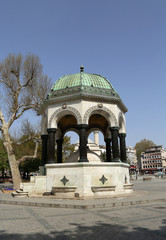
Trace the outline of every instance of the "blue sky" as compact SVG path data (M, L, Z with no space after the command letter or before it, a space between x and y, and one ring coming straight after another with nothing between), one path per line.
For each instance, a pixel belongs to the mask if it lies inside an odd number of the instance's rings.
M24 55L30 52L39 55L44 68L44 73L51 77L53 83L60 77L64 75L79 72L79 67L83 64L85 68L85 72L101 74L109 80L121 97L123 101L128 108L126 115L127 137L127 145L133 146L139 141L144 138L151 140L166 147L166 53L166 0L86 0L82 1L78 0L13 0L0 0L0 61L4 59L9 53L21 53Z

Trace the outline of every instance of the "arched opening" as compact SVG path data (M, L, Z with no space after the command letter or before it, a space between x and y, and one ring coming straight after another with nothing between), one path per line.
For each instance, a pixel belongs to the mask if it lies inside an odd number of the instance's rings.
M77 120L76 119L73 115L69 114L68 114L64 116L58 121L58 126L63 134L64 133L69 129L72 128L75 128L77 124Z
M68 131L64 134L63 138L62 149L62 163L69 162L68 159L70 159L70 156L75 152L77 148L76 147L77 144L79 144L78 140L77 143L76 143L74 139L78 139L79 136L78 135L75 131L70 131L72 130Z
M72 129L71 129L65 133L64 136L64 141L66 141L66 143L64 143L63 155L64 163L66 163L77 162L79 159L79 132L76 131L78 130Z
M102 161L106 161L106 148L104 138L103 132L99 131L101 130L96 128L95 129L91 129L91 132L89 132L88 141L88 148L93 151L97 153L99 156L101 160Z
M94 132L94 141L97 141L97 143L99 146L100 153L100 157L101 161L104 161L111 162L111 139L106 137L108 134L107 133L110 125L108 121L105 116L102 115L98 113L95 113L91 115L88 122L89 126L89 128L88 135L89 133L91 137L92 132ZM101 140L102 140L102 144L100 145ZM100 135L99 133L100 131Z
M100 129L105 135L106 130L108 126L109 125L107 120L103 115L96 113L94 114L92 114L89 119L88 123L89 127L89 129L93 128L97 128Z
M66 135L70 137L71 143L71 144L75 144L74 145L78 143L79 145L79 136L78 132L77 132L72 129L69 130L69 131L65 133Z
M57 147L57 163L61 163L66 162L66 161L74 151L75 149L75 148L71 141L71 132L76 134L77 132L78 134L77 125L77 121L75 117L71 114L67 114L58 119L58 129L60 134L58 135L57 136L57 141L56 139Z

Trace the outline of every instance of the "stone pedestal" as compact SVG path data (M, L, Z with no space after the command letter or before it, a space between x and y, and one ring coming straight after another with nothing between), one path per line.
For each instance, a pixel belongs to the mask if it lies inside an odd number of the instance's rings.
M129 170L129 165L125 163L117 162L113 162L109 163L105 162L95 163L89 162L81 163L78 162L74 163L50 164L45 164L46 172L46 176L35 176L31 178L31 182L22 184L22 189L30 194L42 194L46 193L54 195L55 198L68 199L77 199L100 198L109 197L109 196L128 193L132 192L132 184L130 183Z
M47 175L47 179L46 192L53 192L57 198L77 198L84 199L88 198L110 196L118 194L122 194L126 192L124 185L126 183L130 184L129 177L129 165L122 163L80 163L76 163L54 164L46 164ZM129 190L132 191L132 188Z

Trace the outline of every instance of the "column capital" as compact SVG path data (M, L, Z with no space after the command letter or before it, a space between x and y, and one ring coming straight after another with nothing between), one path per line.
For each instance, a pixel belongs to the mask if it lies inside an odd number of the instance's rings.
M47 140L48 138L48 134L44 134L42 135L41 136L42 141L43 140Z
M88 124L78 124L77 127L79 130L82 129L87 129L89 127Z
M113 131L119 131L120 128L117 126L112 126L114 127L110 127L110 131L112 132Z
M47 131L48 133L55 132L58 130L55 128L48 128Z
M119 133L119 137L124 137L125 138L126 137L126 133Z
M105 138L104 141L107 142L111 142L113 140L110 138Z

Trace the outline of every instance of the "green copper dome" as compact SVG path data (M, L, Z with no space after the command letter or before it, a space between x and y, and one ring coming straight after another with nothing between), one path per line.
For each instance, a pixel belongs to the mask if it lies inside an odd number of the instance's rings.
M123 103L120 97L109 81L104 77L100 75L96 74L85 73L84 71L84 67L82 65L80 68L80 73L66 75L58 79L53 86L45 101L43 106L47 104L55 103L60 102L67 102L71 100L78 99L83 99L92 100L98 102L103 102L116 103L123 108L126 113L127 109Z
M96 74L85 73L84 71L84 67L82 65L80 68L80 73L66 75L58 79L53 86L49 95L48 94L48 99L63 96L67 96L75 94L87 95L96 96L107 96L115 98L120 98L118 94L113 87L109 81L104 77L100 75Z
M74 74L66 75L60 78L54 85L52 89L53 89L53 91L79 86L88 86L98 88L108 89L112 89L112 87L108 80L101 76L96 74L90 74L82 72Z

